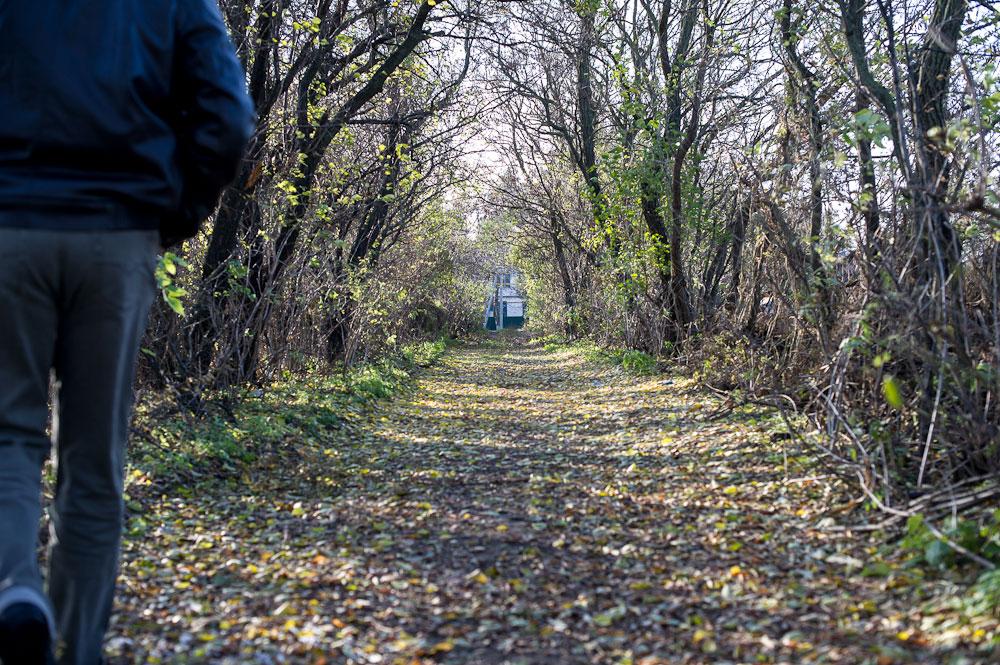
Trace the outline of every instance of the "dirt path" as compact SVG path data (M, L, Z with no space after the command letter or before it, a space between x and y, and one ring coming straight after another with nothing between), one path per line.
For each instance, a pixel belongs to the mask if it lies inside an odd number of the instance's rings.
M566 664L595 663L947 662L949 640L965 644L972 662L988 662L982 652L972 655L973 627L934 628L935 618L918 607L920 586L909 572L864 578L856 564L868 562L863 543L814 528L834 502L786 439L772 441L759 411L726 412L682 376L629 377L569 350L497 345L453 350L422 378L419 389L310 442L295 442L270 466L260 463L237 480L207 484L149 502L143 532L127 540L121 598L111 643L121 662Z

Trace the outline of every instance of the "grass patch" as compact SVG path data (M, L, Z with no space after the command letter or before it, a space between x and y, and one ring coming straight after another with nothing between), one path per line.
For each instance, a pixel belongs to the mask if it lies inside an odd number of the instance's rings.
M400 364L387 360L364 366L355 370L349 371L346 375L347 392L368 400L383 399L388 398L400 391L410 379L410 373Z
M208 403L208 414L197 417L182 413L162 395L149 395L136 405L133 438L130 454L130 477L156 478L168 483L230 476L261 457L294 453L296 447L317 445L333 431L347 428L377 401L392 397L410 388L419 369L431 366L447 351L448 341L441 339L404 346L397 355L355 368L324 373L315 372L299 376L288 374L282 379L262 389L248 390L235 398L222 396Z
M435 363L446 351L451 341L445 338L439 338L438 340L422 342L407 346L402 349L401 355L409 364L419 367L429 367Z
M622 353L621 358L621 364L625 371L631 374L638 375L651 375L656 373L657 369L656 359L648 354L641 351L631 350Z
M556 334L547 334L549 335L540 336L533 339L533 343L541 345L546 352L553 352L558 351L572 345L573 343L563 336Z
M644 352L636 350L612 348L608 349L600 347L592 342L581 342L574 345L581 350L587 360L598 363L620 366L626 373L637 376L648 376L658 373L657 359Z

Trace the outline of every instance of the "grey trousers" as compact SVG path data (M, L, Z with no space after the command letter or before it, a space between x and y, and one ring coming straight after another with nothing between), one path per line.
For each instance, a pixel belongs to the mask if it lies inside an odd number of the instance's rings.
M14 602L33 602L46 612L60 644L59 662L64 665L94 665L99 662L113 599L124 511L123 498L124 455L131 412L136 356L155 291L154 269L159 233L149 231L71 232L0 228L0 611ZM50 439L46 432L51 370L55 378L51 441L56 448L56 476L51 521L48 591L46 596L36 556L41 504L41 471L50 451Z

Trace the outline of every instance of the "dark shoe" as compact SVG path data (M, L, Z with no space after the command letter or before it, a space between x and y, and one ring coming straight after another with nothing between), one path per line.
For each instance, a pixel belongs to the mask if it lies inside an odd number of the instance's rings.
M4 665L54 665L55 661L52 652L50 630L44 613L36 605L26 602L11 604L0 616L0 662Z

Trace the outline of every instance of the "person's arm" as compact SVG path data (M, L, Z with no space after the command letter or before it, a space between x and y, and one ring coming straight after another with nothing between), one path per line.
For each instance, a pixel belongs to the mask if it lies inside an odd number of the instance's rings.
M177 0L176 37L172 95L177 114L175 124L179 161L183 178L181 207L176 217L165 221L161 230L165 247L194 235L214 208L222 190L235 176L244 151L255 126L255 114L246 90L245 76L227 32L215 0Z

